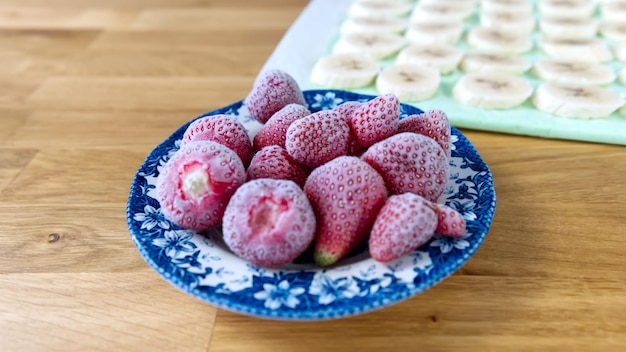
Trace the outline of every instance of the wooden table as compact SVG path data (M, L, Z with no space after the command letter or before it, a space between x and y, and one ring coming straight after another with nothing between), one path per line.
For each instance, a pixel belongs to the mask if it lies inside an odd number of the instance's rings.
M288 27L307 3L303 0L100 0L2 0L0 7L0 291L0 351L404 351L560 351L625 351L626 347L626 147L464 131L493 171L498 199L496 215L488 237L476 255L454 275L417 297L380 311L341 320L312 323L275 322L247 317L220 310L180 292L146 265L131 241L125 219L125 206L132 177L150 150L183 123L199 114L245 97L256 75Z

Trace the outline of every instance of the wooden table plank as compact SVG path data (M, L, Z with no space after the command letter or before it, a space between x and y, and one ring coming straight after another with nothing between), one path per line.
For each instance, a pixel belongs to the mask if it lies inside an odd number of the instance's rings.
M503 350L511 351L550 350L585 351L601 345L603 351L619 351L624 343L623 333L626 323L622 318L626 312L626 297L623 293L623 281L614 281L587 279L555 279L454 275L433 289L402 303L364 315L333 321L301 323L268 321L239 315L223 311L218 312L210 351L344 351L352 345L364 351L388 351L411 350L444 351L457 350L496 351ZM244 332L248 339L236 338ZM584 315L584 324L580 319Z
M55 273L27 274L0 274L0 346L7 351L174 351L205 351L210 339L215 317L215 309L189 296L182 294L170 285L159 278L154 272L144 266L140 271L129 273L80 273L60 275ZM28 326L28 336L24 330Z

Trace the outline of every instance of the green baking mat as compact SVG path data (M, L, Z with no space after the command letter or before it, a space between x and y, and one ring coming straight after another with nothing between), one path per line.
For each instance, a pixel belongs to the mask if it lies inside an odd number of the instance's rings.
M418 102L405 102L416 106L423 110L438 108L446 112L452 124L457 127L506 133L560 139L577 140L601 143L626 145L626 116L622 115L619 110L609 117L598 119L575 119L556 116L537 111L529 99L523 104L513 109L499 110L488 110L470 107L462 105L452 98L452 89L457 80L465 73L458 69L451 74L442 75L440 88L437 94L430 99ZM474 51L465 43L465 35L468 29L479 24L480 8L476 7L474 14L465 21L466 25L465 32L456 45L464 52ZM542 58L549 58L535 45L540 34L537 27L531 36L535 44L533 50L521 56L532 62ZM605 87L626 96L626 86L617 80L614 83ZM350 90L358 93L369 94L379 94L373 84L367 87ZM526 74L522 75L536 88L543 81L533 76L530 69ZM612 61L604 64L612 68L617 72L626 66L624 62ZM395 61L395 56L379 61L381 67L392 65ZM338 31L328 45L327 54L331 54L334 45L339 36ZM599 37L612 47L615 43L605 38ZM308 83L307 88L327 88ZM598 7L595 14L596 20L600 20ZM535 7L535 18L539 18Z

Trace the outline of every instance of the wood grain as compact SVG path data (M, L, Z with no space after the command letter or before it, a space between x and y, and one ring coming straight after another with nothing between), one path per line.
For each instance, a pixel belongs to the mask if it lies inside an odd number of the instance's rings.
M411 351L626 351L626 174L626 147L543 139L464 130L493 172L498 202L492 227L483 245L465 266L429 291L391 307L347 319L307 323L262 320L220 310L187 295L162 279L142 258L130 238L124 212L132 177L149 152L180 126L196 116L244 98L269 55L308 1L304 0L91 0L3 0L0 6L0 252L0 350L5 351Z

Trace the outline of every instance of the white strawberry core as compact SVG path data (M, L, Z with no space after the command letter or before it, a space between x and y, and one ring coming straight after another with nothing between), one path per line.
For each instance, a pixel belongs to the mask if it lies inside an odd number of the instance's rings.
M185 194L198 198L203 194L211 190L208 174L204 170L200 169L196 169L188 172L184 175L183 180L182 188Z
M252 207L250 211L250 228L253 229L256 234L262 236L271 234L275 230L277 226L280 226L283 215L289 210L289 205L285 199L275 199L271 197L265 197L260 200L258 204Z

